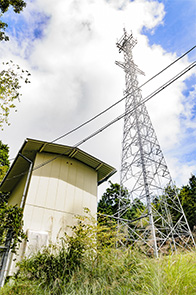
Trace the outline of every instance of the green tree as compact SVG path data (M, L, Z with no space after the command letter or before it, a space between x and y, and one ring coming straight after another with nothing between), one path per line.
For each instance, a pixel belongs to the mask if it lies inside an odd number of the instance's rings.
M0 245L3 245L5 242L8 234L8 230L11 234L11 240L10 249L14 252L15 252L19 244L22 240L26 238L26 236L23 230L22 225L23 227L23 222L22 217L23 219L23 214L22 209L16 206L8 205L8 200L9 194L7 194L0 192L0 221L1 219L0 228Z
M192 175L189 180L189 183L185 186L182 187L179 194L179 197L183 208L188 222L191 230L193 230L193 227L196 226L196 176L194 175Z
M9 168L10 163L9 160L9 149L8 145L2 143L2 141L0 141L0 182L2 181L5 175Z
M180 201L186 217L191 230L193 230L193 228L196 224L196 176L192 175L189 180L189 183L181 188L177 188L176 186L171 187L171 186L166 187L164 197L168 198L167 199L168 208L170 212L172 219L174 223L178 222L179 218L180 218L181 214L175 207L173 204L175 197L176 199L176 193L178 196ZM165 209L161 207L161 195L154 200L154 204L156 208L156 210L162 214L163 214L163 211L161 211Z
M10 247L14 252L21 241L21 239L25 238L26 236L23 231L22 227L23 223L22 219L23 217L22 209L17 207L16 205L14 206L8 205L8 203L9 193L0 192L0 221L1 219L0 226L0 245L4 244L6 240L8 232L9 230L11 233L12 239ZM4 144L0 141L0 180L1 182L6 173L9 168L10 163L9 162L9 149L8 145Z
M16 13L20 13L26 5L26 3L22 0L0 0L0 12L1 12L0 16L6 12L9 8L11 6L13 7L13 11ZM9 39L9 38L5 33L5 31L8 26L8 24L0 20L0 41L5 40L3 41L8 41Z
M25 83L30 83L28 76L31 74L27 71L22 70L19 66L10 61L11 62L2 63L2 67L0 71L0 128L3 129L3 122L9 124L8 120L8 116L10 112L10 109L15 108L15 100L19 100L20 95L19 90L21 87L19 82L24 79ZM22 238L26 238L22 228L22 218L23 216L22 209L16 206L12 206L8 205L8 199L9 195L2 192L0 192L0 221L1 219L0 228L0 244L4 244L6 240L8 233L12 236L10 248L14 251ZM22 0L0 0L0 18L12 5L14 13L20 13L27 4ZM9 150L8 146L4 144L0 140L0 183L9 168L9 164L8 156ZM0 41L8 41L9 37L5 34L5 30L8 26L7 23L0 21Z
M19 91L21 87L20 83L23 79L25 83L30 83L29 78L30 74L27 70L25 71L21 69L19 65L15 64L11 61L10 62L2 63L3 67L2 71L0 73L0 128L3 129L3 123L5 123L9 125L8 117L11 109L15 109L16 108L15 101L20 101L20 97L21 95Z
M0 70L0 128L3 129L3 124L5 121L9 126L8 117L9 113L12 108L16 108L15 101L19 100L20 95L19 90L21 87L19 82L24 78L25 83L30 83L28 76L31 74L27 71L22 70L19 66L10 61L11 62L2 63L2 66ZM0 0L0 17L12 6L14 13L20 13L26 5L25 1L21 0ZM9 26L0 19L0 41L8 41L9 37L5 33L5 29Z
M107 223L108 223L110 219L116 222L116 219L105 216L106 215L110 216L114 216L114 214L117 218L117 214L119 207L119 197L121 201L121 206L125 207L124 213L121 214L121 218L125 219L132 220L138 217L138 212L139 210L141 215L141 210L144 210L144 206L140 200L136 199L131 202L128 190L125 188L116 183L114 184L110 181L109 180L110 187L106 189L106 191L103 195L98 204L97 213L98 211L98 222Z

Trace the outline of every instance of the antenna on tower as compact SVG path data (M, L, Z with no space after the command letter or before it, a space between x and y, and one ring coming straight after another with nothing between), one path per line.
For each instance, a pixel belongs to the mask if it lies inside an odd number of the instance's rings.
M114 62L123 69L125 73L125 83L126 87L125 92L126 96L125 105L125 113L123 134L120 179L120 185L128 190L130 202L127 202L123 197L119 196L119 207L116 216L118 219L119 231L126 233L126 243L133 244L147 254L158 257L160 253L164 253L170 251L174 251L178 248L184 248L191 249L192 245L196 246L184 212L179 199L177 191L173 183L163 154L153 127L145 104L140 104L142 100L142 96L141 91L138 86L137 74L144 74L133 61L132 50L137 43L132 34L128 35L124 28L124 34L116 44L120 54L122 52L124 56L124 62ZM132 220L123 218L132 207L136 208L136 216ZM134 112L128 112L134 107ZM120 243L125 243L121 240Z

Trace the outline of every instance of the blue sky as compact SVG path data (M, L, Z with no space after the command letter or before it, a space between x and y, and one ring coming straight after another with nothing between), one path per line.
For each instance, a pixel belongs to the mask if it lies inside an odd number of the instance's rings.
M196 33L196 4L195 0L157 0L164 5L165 15L163 21L163 23L156 27L153 33L145 27L143 28L143 32L148 38L150 45L157 44L161 45L165 50L171 52L175 52L180 56L185 50L190 48L195 45ZM3 17L2 20L5 20L9 25L7 32L15 36L20 40L21 33L33 41L38 38L38 39L43 37L43 30L47 25L51 17L47 13L36 11L37 10L32 11L33 18L30 23L29 20L25 18L23 13L16 15L11 8ZM194 59L196 55L195 51L189 55L190 60Z
M196 0L159 0L159 2L164 4L165 14L164 23L156 28L154 34L147 33L144 28L144 32L148 37L151 46L155 43L159 44L167 51L171 52L175 52L179 55L183 54L187 50L191 48L195 45L196 35ZM190 60L195 59L196 55L195 51L189 55Z
M11 113L9 127L5 126L1 139L10 146L10 155L13 159L26 137L51 141L104 109L122 97L124 88L124 72L115 65L115 60L122 60L115 45L117 39L121 37L124 27L138 39L138 43L133 52L136 63L147 75L141 79L145 81L190 48L196 45L196 0L169 0L157 1L137 0L133 1L123 0L78 1L74 0L37 0L29 1L23 13L15 15L11 10L3 16L9 27L10 42L0 44L0 61L12 59L22 67L31 71L31 85L24 85L21 89L23 95L17 113ZM196 100L195 96L196 72L194 69L187 77L186 81L180 80L151 101L147 106L173 178L179 185L186 183L191 173L196 173L196 162L195 158L196 144ZM119 171L120 161L122 133L122 123L120 122L100 134L80 148L112 165ZM73 145L123 112L124 108L122 103L105 116L73 135L58 142ZM144 90L144 96L150 93L188 65L196 59L196 49L184 59ZM112 181L119 182L118 173Z
M27 16L22 12L19 14L15 14L12 8L13 7L11 7L8 12L3 15L2 20L8 24L8 27L6 31L10 38L13 38L18 42L19 46L24 42L24 40L28 41L29 46L26 47L26 52L25 50L26 58L29 58L30 54L31 54L32 50L33 43L37 40L41 40L44 36L44 30L47 26L50 20L50 16L38 10L34 9L31 12L31 17Z
M179 56L191 48L196 45L196 1L188 0L187 1L181 0L160 0L159 2L164 4L165 15L163 20L163 24L158 26L153 33L149 31L144 28L143 33L148 37L149 43L152 47L153 44L159 44L165 51L175 53ZM174 150L174 154L178 155L181 163L192 162L196 155L195 145L194 144L196 140L195 128L187 128L186 132L186 136L181 141L180 147L178 151ZM192 75L192 76L185 80L186 88L182 93L188 99L196 84L196 75ZM195 120L196 112L196 100L192 101L191 120ZM196 60L196 50L193 50L188 56L189 61L192 62ZM183 129L186 118L181 115L181 123ZM189 143L189 150L187 147L187 143ZM185 151L183 146L186 146Z

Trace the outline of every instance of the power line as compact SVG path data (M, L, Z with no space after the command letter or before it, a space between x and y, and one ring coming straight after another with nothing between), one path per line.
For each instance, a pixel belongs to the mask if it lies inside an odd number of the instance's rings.
M129 93L116 102L110 106L93 117L89 119L83 123L73 129L58 137L49 143L53 143L67 136L81 128L99 117L108 111L121 102L129 95L133 94L131 93ZM140 89L145 85L161 74L166 70L177 62L189 53L196 48L196 45L194 46L167 66L164 68L159 72L150 78L140 86L137 88Z
M75 149L76 148L78 147L92 138L106 129L113 124L121 119L128 114L130 114L132 113L139 107L143 104L150 100L153 97L159 93L170 85L194 67L196 66L196 61L190 65L176 75L171 79L169 80L164 84L149 95L143 99L142 99L140 103L138 104L133 108L127 112L124 113L114 119L96 131L81 141L74 145ZM38 169L50 163L55 160L61 156L62 156L66 153L62 153L47 161L42 163L39 165L33 168L33 171ZM26 171L24 172L19 174L8 179L9 180L19 177L26 174L28 172ZM46 143L49 144L51 143Z
M78 130L84 126L88 124L102 115L124 100L128 95L132 94L134 93L129 93L113 104L107 108L91 118L81 124L73 129L58 137L52 141L45 144L45 146L46 146L51 143L54 143L59 140L65 137ZM196 48L196 45L194 46L179 57L156 74L154 75L141 85L138 89L140 89L145 85L161 74L177 62L188 54L193 50ZM12 160L14 159L10 159L10 161Z
M121 119L128 114L134 113L133 112L133 111L146 102L163 90L179 78L194 67L195 65L196 67L196 61L194 62L167 82L160 87L141 101L138 105L127 112L124 113L108 123L104 126L87 137L75 145L74 146L74 147L78 147L79 146L93 137L107 128L113 124Z

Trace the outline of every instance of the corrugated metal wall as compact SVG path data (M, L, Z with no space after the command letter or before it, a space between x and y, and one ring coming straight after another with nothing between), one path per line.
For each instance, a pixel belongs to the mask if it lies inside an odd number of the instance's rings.
M72 225L75 214L84 215L84 207L87 207L94 216L96 214L97 204L97 173L91 168L73 159L61 156L48 164L34 171L31 180L24 212L24 225L25 229L31 229L39 231L48 231L50 240L54 242L57 235L65 229L66 225ZM54 158L54 155L43 153L37 154L34 167L38 165Z
M52 161L38 169L33 171L29 187L24 210L24 230L30 233L28 244L20 247L19 256L26 254L29 255L31 251L31 243L34 250L41 242L43 240L45 244L51 242L55 243L57 238L62 236L65 231L70 231L69 226L76 223L75 215L84 215L84 208L88 208L93 216L96 216L97 206L97 172L76 160L63 156L59 156L53 161ZM54 158L54 154L42 153L38 153L35 160L34 168L43 163L51 160ZM19 189L21 194L21 186L20 184L17 192L13 192L13 196L18 195ZM12 263L10 271L13 272L15 268L15 264Z

